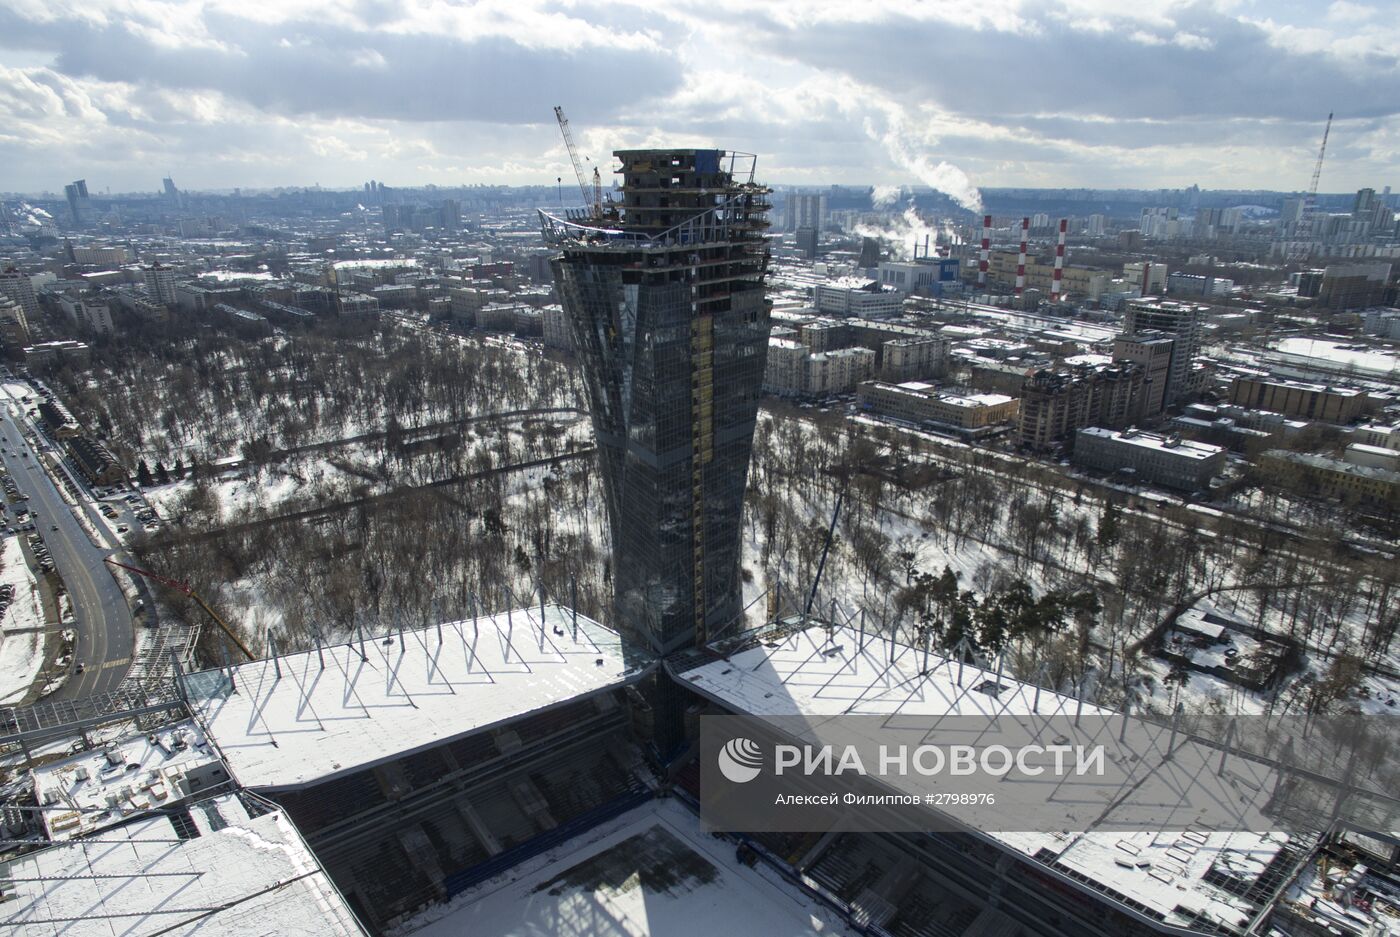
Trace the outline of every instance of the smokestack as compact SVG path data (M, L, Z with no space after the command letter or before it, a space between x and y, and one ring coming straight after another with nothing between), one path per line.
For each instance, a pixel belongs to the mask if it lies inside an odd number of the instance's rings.
M987 283L987 276L989 264L992 219L992 215L984 215L983 222L983 233L982 237L978 273L978 285L979 289L985 290Z
M926 232L924 243L924 256L926 260L930 255L930 247L929 236Z
M1028 237L1030 218L1025 216L1022 221L1018 262L1015 287L1015 294L1018 298L1023 294L1025 283L1025 270L1027 261Z
M1054 265L1051 298L1051 303L1058 303L1061 297L1062 277L1067 229L1067 219L1063 218L1059 220L1058 237Z

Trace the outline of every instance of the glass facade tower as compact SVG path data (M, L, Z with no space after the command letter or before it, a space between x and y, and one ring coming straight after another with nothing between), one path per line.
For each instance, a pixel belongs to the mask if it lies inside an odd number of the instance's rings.
M764 290L768 189L753 182L755 157L718 150L620 150L621 200L556 216L540 213L544 238L561 252L552 262L554 276L585 375L612 538L614 603L619 631L658 656L705 642L741 616L740 520L769 331L769 306Z

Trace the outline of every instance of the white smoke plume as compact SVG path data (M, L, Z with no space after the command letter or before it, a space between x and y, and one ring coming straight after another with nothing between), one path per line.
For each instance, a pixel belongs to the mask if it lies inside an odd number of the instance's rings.
M926 135L912 130L902 108L889 102L884 102L886 128L882 131L868 116L864 122L864 130L870 138L882 144L892 160L924 184L947 195L963 208L974 213L982 212L982 202L980 192L963 170L946 161L935 162L922 150L931 144Z
M902 187L890 185L876 185L872 191L871 198L873 207L878 210L892 207L899 199L903 193Z
M900 216L878 224L861 223L855 226L855 233L860 236L876 238L891 248L897 259L912 259L916 245L922 257L926 237L931 253L937 241L939 229L924 220L915 208L911 199Z

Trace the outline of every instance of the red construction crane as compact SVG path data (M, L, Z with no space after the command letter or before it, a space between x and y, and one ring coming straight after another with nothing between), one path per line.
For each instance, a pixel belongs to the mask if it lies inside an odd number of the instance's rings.
M251 661L256 660L255 656L243 642L200 596L187 583L169 578L153 572L114 560L109 557L103 560L110 565L121 568L154 581L195 600L199 605L222 630L234 645Z

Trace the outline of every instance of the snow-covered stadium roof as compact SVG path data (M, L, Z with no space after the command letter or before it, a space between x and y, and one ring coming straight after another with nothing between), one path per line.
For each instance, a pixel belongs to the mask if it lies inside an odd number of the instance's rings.
M103 831L95 837L63 842L3 863L7 900L0 902L0 930L34 937L110 937L114 934L199 935L203 937L249 937L274 934L284 937L358 937L365 933L294 827L280 810L251 817L240 795L224 795L192 805L186 818L155 814Z
M642 667L613 632L590 618L554 604L550 607L529 608L356 641L189 675L184 678L192 709L222 753L237 782L252 788L294 788L383 762L612 687L618 687L641 675Z

